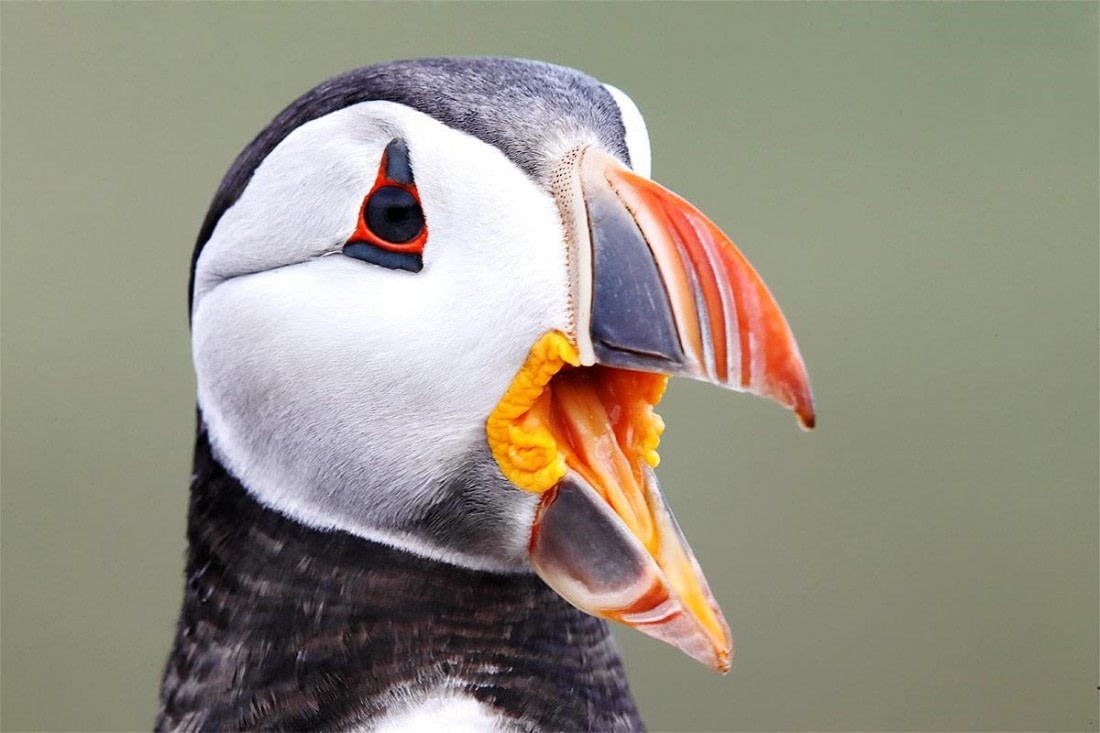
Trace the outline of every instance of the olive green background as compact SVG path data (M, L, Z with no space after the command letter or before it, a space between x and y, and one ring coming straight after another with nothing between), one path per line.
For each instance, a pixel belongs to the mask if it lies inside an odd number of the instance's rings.
M141 729L150 726L179 598L194 412L185 302L189 256L205 208L231 159L284 104L331 73L390 58L448 54L514 54L576 66L629 92L649 120L655 178L699 205L735 239L774 291L796 333L813 379L821 426L808 435L777 405L693 383L676 382L661 408L668 425L660 470L667 494L731 622L738 651L725 679L633 630L618 634L641 710L657 730L1098 730L1098 357L1097 4L480 4L96 5L3 3L2 24L2 720L3 729Z

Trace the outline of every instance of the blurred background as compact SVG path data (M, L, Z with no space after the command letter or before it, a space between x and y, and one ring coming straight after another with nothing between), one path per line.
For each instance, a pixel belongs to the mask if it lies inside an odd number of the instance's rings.
M186 313L187 275L194 237L218 181L236 154L286 103L327 76L374 61L427 55L488 54L539 58L579 68L630 93L649 121L655 179L691 200L728 232L758 269L785 310L812 373L820 428L804 435L786 410L753 398L677 381L663 402L662 482L733 629L738 652L725 679L637 632L618 633L639 705L654 730L1097 730L1098 650L1098 7L1095 3L715 4L2 4L2 462L0 726L8 730L136 730L150 727L180 597L194 402Z

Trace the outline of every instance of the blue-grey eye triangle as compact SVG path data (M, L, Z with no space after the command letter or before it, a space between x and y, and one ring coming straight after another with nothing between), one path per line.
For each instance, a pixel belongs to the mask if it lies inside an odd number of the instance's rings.
M413 175L407 146L404 140L400 138L396 138L389 143L386 148L386 178L390 181L410 185L414 184Z

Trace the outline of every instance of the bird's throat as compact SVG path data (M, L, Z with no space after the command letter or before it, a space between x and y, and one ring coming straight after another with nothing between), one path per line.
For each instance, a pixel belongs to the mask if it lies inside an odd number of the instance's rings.
M204 433L197 442L188 533L189 543L184 599L174 645L164 676L156 729L342 729L367 725L398 696L415 695L435 685L456 689L496 711L505 721L532 714L548 729L641 728L618 656L604 623L572 608L533 574L495 574L443 564L341 532L310 529L259 504L212 456Z

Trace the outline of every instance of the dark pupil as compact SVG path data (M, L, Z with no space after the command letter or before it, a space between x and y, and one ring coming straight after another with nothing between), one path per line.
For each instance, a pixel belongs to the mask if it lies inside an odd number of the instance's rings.
M415 197L404 189L393 186L385 186L377 189L368 200L364 213L367 225L374 234L385 241L397 244L405 243L413 240L421 233L424 223L421 208Z

